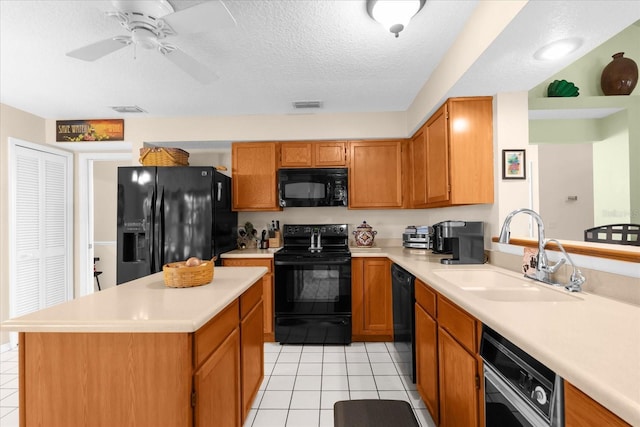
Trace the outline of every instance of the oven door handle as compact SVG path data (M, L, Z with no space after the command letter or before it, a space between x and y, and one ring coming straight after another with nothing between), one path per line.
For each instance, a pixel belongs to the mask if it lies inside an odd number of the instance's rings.
M343 258L329 259L316 258L308 259L284 260L274 260L274 265L287 266L294 266L317 265L350 265L351 259L347 257Z
M484 371L485 381L489 381L508 402L513 405L518 412L523 417L534 427L549 427L551 424L535 410L510 386L509 386L493 368L485 362L484 366Z

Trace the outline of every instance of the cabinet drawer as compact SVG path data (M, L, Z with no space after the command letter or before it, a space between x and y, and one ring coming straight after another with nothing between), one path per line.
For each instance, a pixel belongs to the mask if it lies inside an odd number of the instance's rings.
M438 302L438 314L437 318L439 325L450 333L458 342L464 346L471 352L475 354L477 349L476 328L476 319L458 307L453 303L441 297Z
M436 318L436 293L432 290L423 282L416 278L415 285L415 296L416 302L418 302L426 312L434 318Z
M260 280L243 293L240 298L240 318L243 320L252 309L262 298L263 288L262 281Z
M239 324L239 304L237 299L220 313L195 332L195 347L194 351L195 365L197 368L224 340Z
M258 258L232 258L234 259L228 258L223 260L223 266L229 266L236 267L240 266L244 267L251 266L263 266L267 268L268 272L272 272L273 268L272 266L273 260L269 258L262 259Z

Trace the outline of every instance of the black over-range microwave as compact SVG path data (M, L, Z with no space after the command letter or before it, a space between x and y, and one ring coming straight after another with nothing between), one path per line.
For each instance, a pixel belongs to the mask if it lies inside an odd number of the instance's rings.
M331 206L347 206L348 202L347 194L348 190L348 176L346 168L298 168L294 169L279 169L278 174L278 180L279 202L281 207L308 207Z

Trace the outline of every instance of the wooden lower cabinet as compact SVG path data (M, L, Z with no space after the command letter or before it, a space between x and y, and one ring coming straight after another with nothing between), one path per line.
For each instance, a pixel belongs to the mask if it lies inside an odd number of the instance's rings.
M240 330L236 328L194 374L195 406L195 427L202 427L218 425L231 426L242 426L241 421L240 352Z
M393 322L390 262L387 258L352 258L352 341L393 341Z
M481 379L482 363L479 353L479 339L481 332L481 323L469 314L418 279L415 284L415 318L416 386L430 413L436 424L441 427L482 427L484 423L483 395L484 389Z
M457 426L462 427L479 426L479 397L478 393L479 377L478 367L476 358L457 342L446 330L439 328L438 332L439 364L440 419L440 427L452 427Z
M159 426L178 426L189 427L193 425L191 398L192 392L192 335L176 333L104 333L20 332L19 337L19 415L21 427L42 426L55 427L108 426L152 427Z
M247 315L242 318L240 327L241 337L242 407L242 423L244 423L264 377L264 355L263 324L263 305L261 299L251 310Z
M274 325L274 289L273 262L273 258L226 258L222 260L223 266L229 266L233 267L244 266L261 266L266 267L269 271L262 277L263 291L262 297L263 301L264 323L264 342L275 342Z
M263 339L262 284L258 282L194 333L155 333L121 332L103 333L21 332L19 336L20 426L75 427L85 426L176 427L241 426L262 381L264 365Z
M427 407L436 425L439 425L439 414L438 373L437 323L420 305L416 303L415 310L415 334L416 344L415 348L416 356L416 387Z
M597 426L618 427L630 427L630 425L565 380L564 385L565 411L565 427L593 427Z

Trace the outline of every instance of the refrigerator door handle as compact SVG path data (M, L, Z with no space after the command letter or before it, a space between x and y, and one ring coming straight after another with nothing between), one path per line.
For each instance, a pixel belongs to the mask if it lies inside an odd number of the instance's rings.
M217 195L216 197L218 202L220 202L222 198L222 182L217 182Z
M153 220L154 218L155 196L155 187L149 190L148 198L149 202L149 208L145 217L145 227L146 249L148 258L149 274L153 273L154 268L153 261L153 250L155 241L154 228L155 225Z
M162 271L164 256L164 189L163 187L158 189L158 194L156 198L155 208L155 240L154 245L155 249L154 260L155 265L154 272Z

